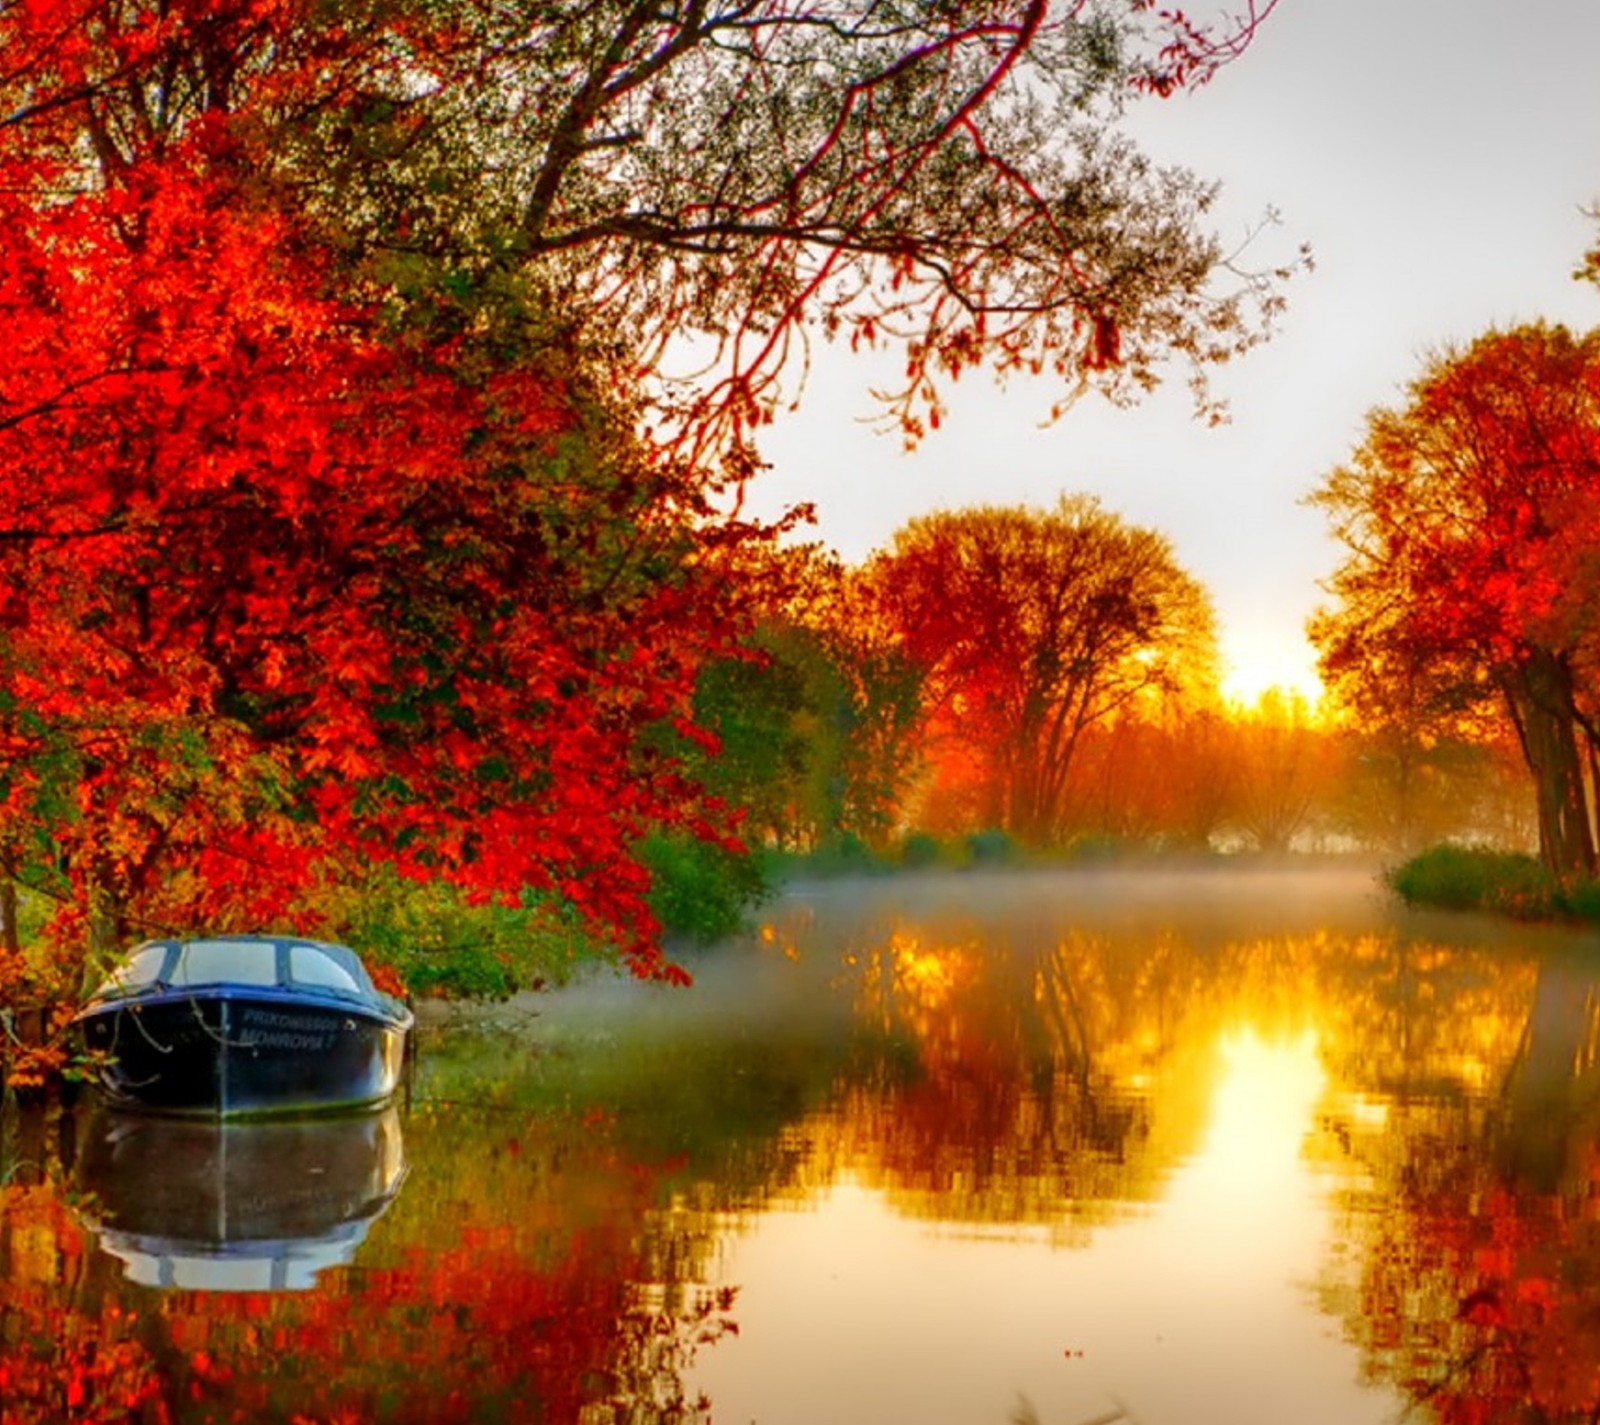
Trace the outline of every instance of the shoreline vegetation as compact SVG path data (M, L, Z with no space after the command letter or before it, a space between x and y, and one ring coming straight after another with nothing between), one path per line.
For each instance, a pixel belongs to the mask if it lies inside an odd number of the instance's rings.
M1190 846L1153 847L1147 844L1097 839L1049 849L1028 848L1000 832L965 837L935 838L918 834L893 847L877 851L851 838L808 851L752 853L747 859L762 881L760 897L738 908L738 921L714 936L697 936L679 927L668 935L669 947L696 969L719 939L756 933L761 907L788 892L902 878L981 878L995 875L1084 876L1103 889L1118 879L1159 878L1169 889L1239 880L1257 883L1276 877L1361 877L1377 896L1391 896L1411 909L1463 913L1550 927L1600 922L1600 882L1561 889L1533 856L1468 845L1439 844L1400 863L1369 851L1227 850ZM545 996L568 982L555 980L493 996L433 996L417 1001L418 1023L431 1032L459 1028L526 1028L544 1013ZM575 968L573 982L601 967L597 961ZM680 886L674 894L685 900L688 887Z
M1384 883L1407 904L1449 910L1475 911L1523 921L1600 924L1600 880L1586 879L1559 880L1534 856L1479 846L1443 844L1428 849L1384 874Z
M1375 884L1411 906L1481 912L1526 921L1600 923L1600 881L1559 882L1533 855L1443 842L1397 864L1369 851L1223 849L1088 837L1057 847L1033 848L1003 831L993 829L945 838L917 831L881 848L847 834L807 850L755 849L739 854L689 841L654 839L641 853L653 870L653 905L668 952L706 946L749 931L762 905L792 886L851 878L986 871L1190 871L1219 874L1324 868L1369 870ZM560 985L590 969L621 965L621 955L561 900L529 891L517 905L473 904L446 885L418 885L379 872L334 912L337 937L357 948L380 979L411 1000L496 1000ZM43 923L25 895L21 905L25 949Z

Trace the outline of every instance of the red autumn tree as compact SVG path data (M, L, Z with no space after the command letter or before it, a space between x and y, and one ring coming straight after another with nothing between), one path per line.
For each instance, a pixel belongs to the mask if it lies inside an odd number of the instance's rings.
M1537 790L1542 858L1557 875L1594 875L1596 863L1591 771L1600 741L1593 577L1600 551L1600 333L1576 337L1561 327L1537 325L1484 335L1468 349L1438 357L1412 386L1407 406L1373 414L1363 446L1314 495L1350 553L1329 585L1338 602L1311 625L1326 677L1336 686L1356 685L1393 719L1415 725L1461 718L1493 698L1514 727Z
M0 132L6 248L0 256L0 302L15 337L0 368L0 463L12 495L0 535L0 611L7 652L5 791L13 862L41 839L104 943L130 923L260 922L295 912L307 886L346 859L390 858L417 876L445 876L485 896L550 886L629 939L641 970L661 966L631 845L649 825L694 816L691 791L640 742L641 728L683 713L695 663L720 637L722 601L697 573L694 488L627 438L628 413L573 359L518 337L513 308L411 310L403 326L340 262L293 200L240 158L240 133L281 98L268 76L230 112L202 111L160 130L111 132L88 183L69 143L18 123ZM91 106L81 131L95 138L109 125Z
M1139 706L1140 700L1207 683L1215 658L1208 596L1176 563L1167 542L1154 532L1126 525L1088 497L1064 498L1051 510L984 508L936 513L910 522L866 571L880 610L914 664L926 671L926 709L935 742L952 747L957 758L977 758L983 823L1046 842L1063 831L1075 758L1085 731Z

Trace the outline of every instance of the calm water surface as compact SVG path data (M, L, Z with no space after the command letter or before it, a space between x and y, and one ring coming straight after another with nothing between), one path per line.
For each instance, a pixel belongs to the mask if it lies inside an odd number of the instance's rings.
M1595 1067L1600 951L1589 937L1402 912L1356 873L1103 874L974 874L811 887L773 905L759 934L696 957L690 992L606 981L425 1031L407 1103L348 1122L219 1130L102 1115L7 1115L0 1147L0 1412L5 1420L715 1422L721 1425L1361 1425L1365 1422L1573 1422L1600 1419L1600 1073Z

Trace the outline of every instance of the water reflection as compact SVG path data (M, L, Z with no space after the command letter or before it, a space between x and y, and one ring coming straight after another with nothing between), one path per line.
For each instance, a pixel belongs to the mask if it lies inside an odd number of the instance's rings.
M1355 1245L1329 1305L1340 1312L1370 1374L1397 1380L1437 1421L1588 1422L1600 1416L1600 1074L1595 1063L1600 962L1592 945L1555 950L1520 968L1516 1009L1495 1037L1502 1046L1486 1067L1482 1092L1395 1095L1380 1121L1343 1123L1344 1150L1364 1171L1345 1203ZM1481 1041L1486 1008L1472 1014Z
M351 1262L370 1228L399 1192L406 1168L399 1112L391 1108L350 1117L257 1123L196 1121L96 1110L83 1115L76 1152L75 1188L85 1196L81 1214L103 1250L121 1262L128 1279L141 1285L214 1291L306 1290L313 1286L320 1271Z
M811 891L780 906L764 934L707 954L687 995L624 983L592 984L535 1002L519 1021L428 1029L404 1131L405 1187L375 1216L396 1151L367 1172L354 1149L337 1211L361 1226L301 1291L219 1290L160 1262L206 1244L313 1237L313 1193L261 1191L268 1162L243 1175L249 1207L192 1190L229 1176L233 1147L140 1144L140 1135L0 1117L0 1331L5 1420L494 1419L637 1425L755 1419L766 1425L1136 1420L1146 1425L1366 1425L1589 1421L1600 1404L1600 963L1580 939L1400 913L1357 884L974 876ZM119 1260L95 1249L88 1224L139 1239ZM186 1220L173 1201L179 1181L203 1210Z
M855 1337L882 1353L908 1338L931 1343L929 1362L982 1358L1015 1380L1042 1379L1025 1397L1045 1418L1091 1418L1110 1398L1138 1405L1137 1418L1196 1420L1589 1419L1597 1401L1572 1386L1599 1354L1552 1316L1531 1341L1495 1316L1508 1290L1469 1270L1441 1274L1436 1235L1395 1210L1416 1186L1470 1163L1461 1204L1481 1257L1511 1173L1522 1196L1565 1181L1570 1205L1575 1162L1587 1199L1594 1199L1596 1019L1591 964L1566 935L1392 912L1368 898L1228 906L1226 887L1206 886L1189 906L1082 882L1053 902L1011 883L966 894L941 886L922 899L891 890L871 905L871 931L825 896L775 923L771 937L798 959L833 948L863 1016L899 1039L893 1078L852 1088L806 1122L803 1138L824 1159L808 1222L758 1218L732 1239L730 1277L784 1284L781 1307L751 1287L741 1298L742 1339L705 1361L701 1378L736 1417L766 1402L764 1418L977 1418L978 1399L951 1406L965 1384L929 1367L865 1387L873 1406L851 1413L805 1372L788 1383L795 1405L773 1408L758 1379L775 1361L745 1344L762 1334L803 1355L850 1358ZM1069 1263L1032 1254L993 1273L975 1263L954 1296L983 1300L981 1313L887 1283L954 1260L951 1226L1036 1243L1029 1224L1081 1254ZM1073 1332L1080 1382L1051 1381L1038 1320L1072 1319L1061 1282L1095 1301L1093 1317ZM884 1258L884 1296L863 1305L824 1276L831 1241L860 1274ZM888 1267L895 1217L936 1227L920 1271ZM1545 1396L1532 1384L1558 1358L1562 1385ZM1318 1307L1341 1323L1354 1356L1329 1336ZM1550 1245L1546 1253L1571 1259L1573 1233ZM1464 1144L1447 1124L1478 1126ZM1496 1394L1499 1376L1524 1383Z

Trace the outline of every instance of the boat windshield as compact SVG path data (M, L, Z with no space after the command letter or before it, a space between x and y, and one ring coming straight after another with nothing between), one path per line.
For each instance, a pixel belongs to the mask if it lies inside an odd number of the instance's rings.
M107 977L96 993L100 998L118 998L138 994L156 985L181 989L211 985L238 985L261 988L299 986L367 999L373 993L358 960L346 949L306 941L245 937L196 940L176 944L160 941L139 947Z
M189 986L226 982L256 986L271 986L278 983L276 946L269 941L235 940L200 940L186 943L170 981L174 986Z
M289 949L289 979L299 984L360 994L363 989L351 972L314 944L290 944Z
M101 996L123 995L135 993L155 983L167 956L168 948L165 944L152 944L138 950L112 972L97 992Z

